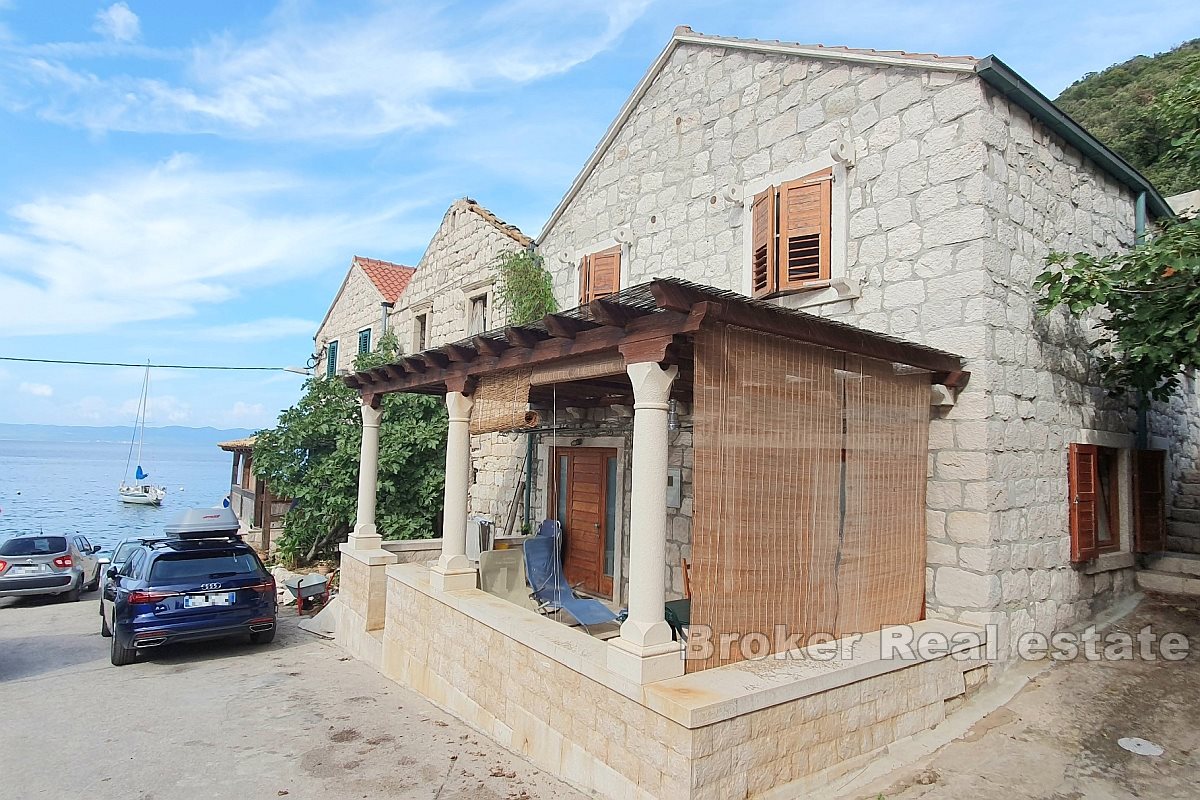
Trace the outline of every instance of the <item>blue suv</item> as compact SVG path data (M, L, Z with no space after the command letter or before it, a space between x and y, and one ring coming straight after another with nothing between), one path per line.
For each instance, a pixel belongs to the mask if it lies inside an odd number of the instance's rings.
M168 525L168 539L142 540L119 569L110 568L101 601L101 636L111 637L111 663L120 667L134 662L138 651L172 643L248 635L253 643L269 643L275 636L277 616L276 585L253 549L236 536L236 529L175 531ZM227 526L228 510L214 510L204 515L213 519L207 524Z

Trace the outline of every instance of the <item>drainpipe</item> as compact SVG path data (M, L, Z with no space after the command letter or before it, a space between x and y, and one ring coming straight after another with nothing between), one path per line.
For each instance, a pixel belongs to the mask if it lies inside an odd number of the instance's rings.
M1139 391L1137 401L1136 439L1135 443L1136 449L1147 449L1149 445L1148 414L1150 402L1148 396L1144 391ZM1135 247L1145 244L1147 215L1147 198L1145 192L1141 192L1137 197L1135 205Z
M388 333L388 321L389 313L392 309L394 307L392 303L382 302L381 305L381 314L380 339Z
M525 462L525 486L524 509L524 528L527 530L532 530L531 519L532 483L533 473L533 458L535 449L534 444L535 433L527 433L527 444Z

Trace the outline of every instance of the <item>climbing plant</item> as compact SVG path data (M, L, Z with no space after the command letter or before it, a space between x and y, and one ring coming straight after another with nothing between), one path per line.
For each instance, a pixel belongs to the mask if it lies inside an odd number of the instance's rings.
M499 278L499 296L508 313L509 324L518 325L529 323L557 310L557 304L554 298L552 280L541 256L529 250L501 253L496 259L495 265Z
M274 494L292 499L295 503L284 519L285 532L278 543L283 560L294 566L333 552L352 529L356 517L361 427L359 396L339 379L320 376L308 379L299 402L282 412L275 427L257 433L254 451L254 474L267 480ZM433 537L435 520L442 503L447 414L439 399L422 395L390 394L382 398L376 521L379 530L388 540ZM393 334L382 336L375 351L358 356L354 369L363 370L394 361L399 350Z
M1178 384L1181 374L1200 369L1200 253L1200 219L1169 222L1148 241L1127 251L1098 257L1085 253L1054 253L1046 260L1049 268L1035 279L1035 287L1042 291L1038 307L1045 314L1062 305L1074 317L1088 317L1098 334L1093 346L1103 380L1114 391L1132 390L1157 399L1165 399Z

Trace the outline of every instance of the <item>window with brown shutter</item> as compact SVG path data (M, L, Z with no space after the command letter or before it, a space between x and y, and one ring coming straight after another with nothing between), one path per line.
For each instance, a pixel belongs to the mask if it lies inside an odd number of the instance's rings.
M1068 480L1069 484L1071 559L1073 563L1088 562L1098 555L1097 540L1098 519L1097 514L1097 461L1099 448L1095 445L1072 443L1069 448Z
M621 265L621 249L620 245L583 257L580 263L580 305L585 304L593 300L617 293L620 289Z
M776 207L777 187L772 186L754 197L751 210L752 228L751 256L752 260L752 293L755 297L773 294L776 290L776 257L777 251L776 238Z
M832 169L826 169L776 187L771 187L754 197L751 212L752 225L751 266L753 295L757 297L808 288L812 283L830 280L831 232Z
M805 284L829 279L831 198L832 170L827 169L801 179L783 184L780 188L779 211L779 271L778 286L781 291L803 288Z
M1133 489L1135 548L1137 552L1146 553L1159 552L1166 549L1164 476L1165 472L1165 450L1138 450L1133 453Z

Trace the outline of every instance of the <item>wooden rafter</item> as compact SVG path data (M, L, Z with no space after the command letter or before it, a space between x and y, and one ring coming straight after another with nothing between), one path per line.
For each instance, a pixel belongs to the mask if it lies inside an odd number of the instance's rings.
M504 329L505 338L509 343L515 347L530 349L536 346L539 341L543 338L539 336L531 329L514 326L509 326Z
M561 338L574 338L579 332L599 327L599 323L593 322L575 317L570 317L559 314L548 314L543 319L543 323L551 336Z
M479 353L484 355L498 357L511 346L507 341L486 338L481 336L475 336L471 339Z

